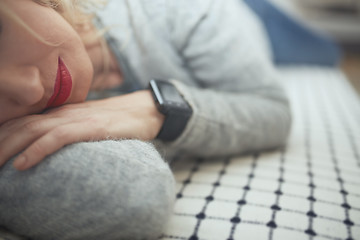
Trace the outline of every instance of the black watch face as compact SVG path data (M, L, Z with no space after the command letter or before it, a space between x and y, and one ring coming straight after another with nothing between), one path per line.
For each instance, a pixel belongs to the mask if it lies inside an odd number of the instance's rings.
M185 102L177 90L174 86L168 83L164 82L165 83L158 84L159 90L163 98L164 102L170 103L185 104Z
M154 97L157 102L159 109L162 113L166 114L171 111L180 112L178 113L187 114L191 114L192 110L188 103L186 102L174 85L166 81L162 80L151 80L150 83Z

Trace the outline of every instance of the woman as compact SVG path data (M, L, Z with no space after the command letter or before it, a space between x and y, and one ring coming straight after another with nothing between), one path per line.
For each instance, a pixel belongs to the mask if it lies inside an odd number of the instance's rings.
M0 38L0 165L0 225L16 235L34 239L154 239L160 235L165 222L171 212L174 193L174 181L168 166L164 161L184 155L199 157L220 157L275 148L284 144L290 125L290 113L287 100L264 50L265 43L254 43L252 39L253 27L259 28L257 21L243 22L244 16L252 15L243 3L236 0L219 1L209 0L188 1L136 0L110 1L104 8L96 11L96 17L90 14L94 1L50 0L0 0L1 33ZM163 79L151 81L151 88L147 88L151 79ZM101 31L107 32L99 37Z

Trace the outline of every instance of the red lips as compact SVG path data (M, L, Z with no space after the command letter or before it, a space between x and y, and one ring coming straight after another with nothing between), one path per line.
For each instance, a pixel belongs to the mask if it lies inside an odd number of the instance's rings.
M57 75L55 83L53 95L52 95L47 104L46 108L53 108L61 105L64 104L69 97L71 93L72 87L72 79L70 74L68 70L62 60L59 57L58 64L58 68Z

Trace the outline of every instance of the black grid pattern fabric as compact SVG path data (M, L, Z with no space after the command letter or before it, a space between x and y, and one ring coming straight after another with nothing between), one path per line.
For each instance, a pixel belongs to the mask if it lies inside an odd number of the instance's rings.
M293 125L287 146L277 151L239 157L209 160L201 159L194 160L186 159L176 160L172 165L177 183L177 196L173 215L161 239L166 240L176 239L203 240L262 239L360 239L360 100L341 72L335 69L311 67L287 68L279 69L290 99L293 113Z

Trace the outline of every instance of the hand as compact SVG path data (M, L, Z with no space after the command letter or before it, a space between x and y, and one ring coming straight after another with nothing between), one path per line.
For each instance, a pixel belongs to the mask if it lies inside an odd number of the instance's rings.
M65 105L51 110L43 114L26 116L17 119L11 120L0 126L0 167L10 158L16 154L24 150L14 161L14 167L20 170L25 170L35 165L48 155L52 154L66 145L77 142L105 140L108 139L132 139L149 140L154 139L160 130L164 120L164 116L157 110L153 100L151 94L148 90L144 90L125 95L96 101Z

